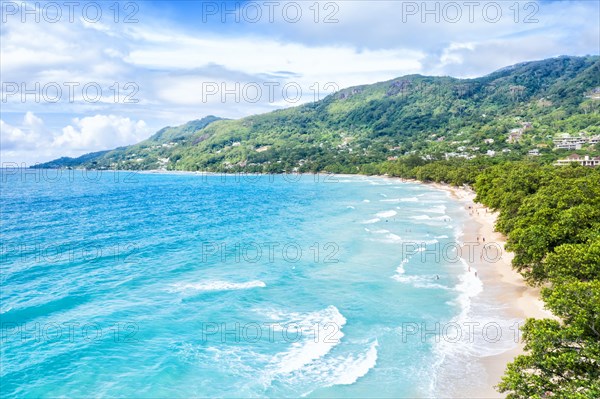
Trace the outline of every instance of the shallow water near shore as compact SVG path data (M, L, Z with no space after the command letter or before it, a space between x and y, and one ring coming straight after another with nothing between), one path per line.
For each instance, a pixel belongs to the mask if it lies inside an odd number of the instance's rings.
M468 356L479 357L510 349L510 344L478 339L455 339L456 327L464 329L466 321L497 321L505 332L512 320L498 320L498 309L483 302L473 306L473 298L482 293L483 286L456 252L468 215L463 205L443 192L424 185L383 178L351 176L248 176L104 172L92 175L79 171L37 176L3 173L2 214L2 391L6 396L81 397L93 395L121 397L312 397L428 397L460 389L466 382L453 378L452 368L468 367ZM478 369L464 374L477 379Z

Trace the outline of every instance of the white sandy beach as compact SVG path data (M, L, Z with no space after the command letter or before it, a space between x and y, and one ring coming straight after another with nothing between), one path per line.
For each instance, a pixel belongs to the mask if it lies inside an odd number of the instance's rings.
M539 289L528 286L521 275L513 269L511 265L513 254L504 250L501 258L493 262L488 262L484 259L469 263L475 269L484 286L484 290L491 290L496 293L496 299L498 303L506 305L512 317L523 321L527 318L548 318L553 316L550 312L544 309L543 304L539 296ZM498 215L480 204L474 202L475 192L469 188L460 188L442 184L427 184L435 188L449 192L451 196L463 203L469 211L472 223L465 227L463 241L474 241L478 238L486 238L486 242L500 245L503 250L507 239L502 234L495 231L494 226ZM498 393L494 388L504 373L507 364L523 351L523 344L519 343L514 349L480 359L481 363L485 369L487 377L485 384L479 384L475 390L468 389L463 393L469 397L490 398L503 398L502 394ZM482 389L482 385L486 385L488 389Z

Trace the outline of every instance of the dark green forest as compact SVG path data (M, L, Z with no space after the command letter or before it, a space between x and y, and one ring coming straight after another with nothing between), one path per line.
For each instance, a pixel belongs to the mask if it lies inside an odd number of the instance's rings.
M496 229L508 236L507 249L515 253L513 267L520 271L531 285L542 285L542 298L546 307L559 317L560 321L545 319L528 319L523 329L526 353L517 357L509 366L499 386L500 392L509 393L508 398L600 398L600 168L588 168L580 166L555 167L527 162L512 162L493 166L481 173L476 179L477 201L500 211Z

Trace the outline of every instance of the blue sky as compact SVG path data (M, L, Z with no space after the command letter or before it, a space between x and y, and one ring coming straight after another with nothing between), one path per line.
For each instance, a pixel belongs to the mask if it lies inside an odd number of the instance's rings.
M340 88L386 80L411 73L475 77L518 62L562 55L600 54L600 1L440 1L311 1L200 1L122 2L116 7L113 1L79 2L70 9L66 2L37 2L28 4L25 13L21 2L1 1L0 66L2 74L1 151L2 162L41 162L63 155L72 156L134 143L166 125L175 125L211 114L235 118L316 100Z

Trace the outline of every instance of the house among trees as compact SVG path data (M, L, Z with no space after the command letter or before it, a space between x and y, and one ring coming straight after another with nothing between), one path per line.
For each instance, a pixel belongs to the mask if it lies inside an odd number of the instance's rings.
M525 131L532 128L532 123L530 122L521 122L521 127L519 128L511 129L509 133L509 138L508 136L507 142L512 144L516 143L520 141Z
M591 144L594 145L600 143L600 136L584 137L581 132L580 135L575 137L567 136L556 139L553 140L555 149L559 149L576 150L581 149L583 145Z
M523 131L522 129L518 128L516 129L512 129L509 134L509 135L507 142L513 144L519 142L522 137Z
M555 149L578 150L582 148L582 145L586 143L585 139L577 137L572 137L570 138L565 138L561 139L553 140Z
M572 154L565 159L557 160L553 165L560 166L568 165L572 163L578 163L583 166L587 166L592 167L600 166L600 157L591 158L587 155L583 157L577 154Z
M587 98L590 98L595 100L600 99L600 87L596 87L591 91L590 95L586 95Z

